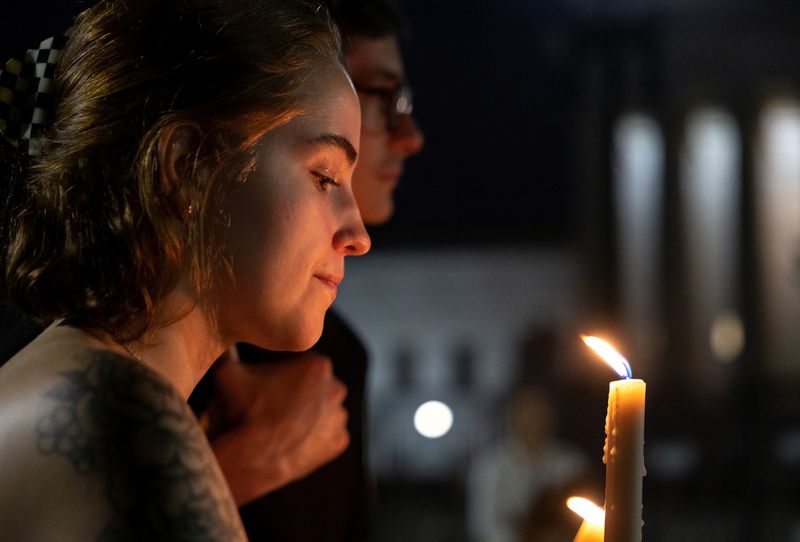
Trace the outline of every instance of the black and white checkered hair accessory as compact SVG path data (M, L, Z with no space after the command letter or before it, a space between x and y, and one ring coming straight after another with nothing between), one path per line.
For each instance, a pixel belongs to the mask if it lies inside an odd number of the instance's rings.
M23 154L30 156L40 155L43 134L52 120L53 105L54 78L57 60L68 39L64 36L57 36L43 40L37 49L29 49L22 59L11 58L0 71L0 133Z

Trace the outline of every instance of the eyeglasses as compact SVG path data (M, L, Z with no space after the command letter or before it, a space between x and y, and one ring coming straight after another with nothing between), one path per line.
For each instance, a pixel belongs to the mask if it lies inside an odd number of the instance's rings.
M362 121L366 127L379 129L384 128L391 132L397 129L402 115L410 115L413 110L413 93L411 87L406 84L402 84L392 88L363 86L355 85L357 92L377 98L380 108L376 111L374 107L362 102Z

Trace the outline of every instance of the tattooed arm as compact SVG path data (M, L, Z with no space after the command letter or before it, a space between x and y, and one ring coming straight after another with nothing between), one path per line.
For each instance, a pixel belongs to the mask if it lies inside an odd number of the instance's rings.
M39 413L31 430L34 443L31 452L46 471L52 469L67 484L59 484L55 490L63 493L65 502L56 505L85 513L73 520L97 542L158 540L181 541L245 541L238 513L203 433L190 410L175 390L158 375L137 362L109 352L93 351L78 364L53 373L41 395ZM64 524L64 530L52 539L71 540L70 524ZM42 517L49 523L51 511L41 510ZM34 540L21 531L19 539ZM52 510L57 517L60 510Z

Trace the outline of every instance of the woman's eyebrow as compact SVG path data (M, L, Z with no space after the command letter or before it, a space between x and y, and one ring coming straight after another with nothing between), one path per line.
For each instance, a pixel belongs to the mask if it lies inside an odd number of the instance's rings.
M318 146L322 145L327 146L332 146L341 149L345 154L348 160L351 165L355 163L358 154L355 148L349 140L344 135L324 133L311 138L306 141L306 144L313 146Z

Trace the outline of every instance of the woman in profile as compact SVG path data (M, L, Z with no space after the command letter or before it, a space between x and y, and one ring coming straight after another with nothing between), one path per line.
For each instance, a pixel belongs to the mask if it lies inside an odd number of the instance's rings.
M236 509L202 431L185 402L191 390L217 357L238 340L275 350L303 350L315 343L344 272L344 256L364 254L370 246L350 186L360 132L359 103L341 64L338 36L323 8L303 0L105 0L79 16L57 65L55 121L46 131L40 155L4 175L8 196L2 219L2 290L6 299L37 319L56 322L0 369L0 537L3 541L168 540L236 541L245 539Z

